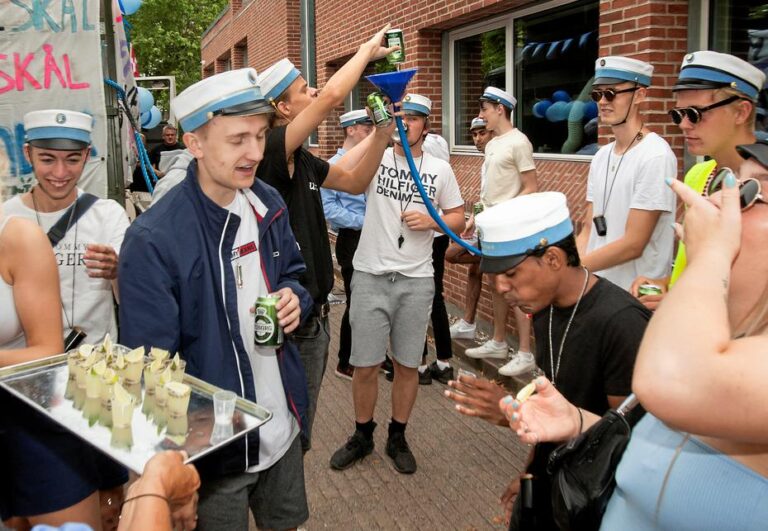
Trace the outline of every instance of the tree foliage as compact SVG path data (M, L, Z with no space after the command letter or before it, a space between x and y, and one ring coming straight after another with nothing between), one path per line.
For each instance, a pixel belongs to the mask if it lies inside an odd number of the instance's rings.
M142 76L176 76L177 93L201 79L201 67L200 40L207 27L219 16L229 0L143 0L141 8L133 15L126 17L131 27L130 34Z

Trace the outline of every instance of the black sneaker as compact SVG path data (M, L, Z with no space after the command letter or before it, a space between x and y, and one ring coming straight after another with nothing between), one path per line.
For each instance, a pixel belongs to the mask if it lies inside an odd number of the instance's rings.
M418 375L419 385L432 385L432 377L429 366L422 372L419 371Z
M353 379L354 369L353 367L349 365L343 368L339 363L335 371L335 375L338 377L352 381L351 380Z
M385 379L390 382L393 382L394 378L394 371L390 371L392 372L386 372L385 375Z
M386 357L384 362L380 365L380 369L382 372L389 373L393 373L394 369L392 360L388 357Z
M350 467L356 462L371 454L374 448L374 443L373 439L367 440L360 431L356 430L352 436L348 440L343 447L339 448L333 455L330 461L331 468L337 470L344 470Z
M448 367L441 369L438 367L437 362L433 362L429 367L428 371L431 375L431 378L436 380L443 384L447 385L448 381L449 381L454 379L454 372L453 367Z
M416 462L403 433L394 433L388 437L386 448L387 455L393 460L394 468L399 472L405 474L411 474L415 472L417 468Z

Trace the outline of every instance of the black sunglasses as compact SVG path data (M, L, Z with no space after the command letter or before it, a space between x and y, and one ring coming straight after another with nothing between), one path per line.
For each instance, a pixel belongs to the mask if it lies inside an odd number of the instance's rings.
M591 93L591 97L593 101L598 102L605 96L606 101L611 102L615 99L616 95L624 93L637 91L639 87L635 86L630 88L620 90L612 89L594 89Z
M760 181L754 178L750 178L738 181L739 185L740 203L742 211L748 210L758 202L767 203L762 194L762 187ZM734 174L730 168L725 167L710 176L705 185L703 195L709 196L721 190L726 176Z
M678 126L683 120L683 118L688 118L691 124L697 124L702 118L703 113L731 103L738 100L745 100L747 99L740 96L735 95L705 107L697 107L693 106L689 107L671 109L668 113L674 123Z

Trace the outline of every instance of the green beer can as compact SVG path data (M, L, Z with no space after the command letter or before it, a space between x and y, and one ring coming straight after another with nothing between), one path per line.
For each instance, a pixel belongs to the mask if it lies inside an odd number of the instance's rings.
M476 216L482 212L483 212L484 208L484 206L482 202L475 202L473 206L473 214Z
M662 295L662 290L660 287L653 284L646 283L639 286L638 289L638 296L655 295Z
M388 47L398 46L401 48L392 52L386 57L389 64L397 64L405 62L405 53L403 33L401 29L390 29L385 34L385 39Z
M276 305L279 299L279 296L268 295L257 298L255 309L255 332L254 341L257 346L270 347L278 347L282 346L284 339L284 333L278 322Z
M392 121L392 117L388 111L382 94L378 92L373 92L367 96L367 106L370 108L373 119L374 125L378 127L387 125Z

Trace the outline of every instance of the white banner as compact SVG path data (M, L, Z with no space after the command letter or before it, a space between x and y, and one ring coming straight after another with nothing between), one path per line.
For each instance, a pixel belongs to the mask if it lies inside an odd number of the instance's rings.
M93 143L90 157L79 185L100 197L106 197L107 191L106 159L107 155L107 138L100 32L100 0L0 0L0 121L0 150L5 150L10 160L10 194L28 191L34 183L32 169L23 153L24 136L23 115L29 111L54 108L68 109L88 113L94 117Z

